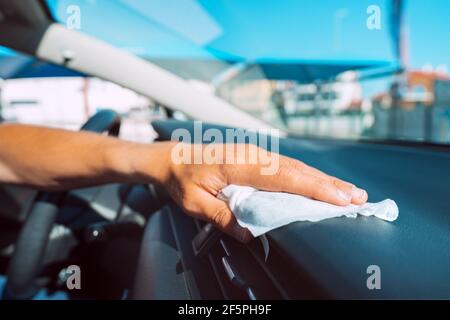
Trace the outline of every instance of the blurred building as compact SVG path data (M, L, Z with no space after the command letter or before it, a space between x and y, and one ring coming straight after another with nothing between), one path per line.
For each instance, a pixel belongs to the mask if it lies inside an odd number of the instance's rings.
M295 105L294 110L298 113L311 112L317 109L331 114L335 114L351 110L358 110L361 108L362 100L362 91L360 83L356 80L356 76L355 72L349 71L343 73L337 77L336 81L324 83L304 84L296 86Z
M411 71L406 74L406 80L407 86L402 92L402 97L399 103L399 107L406 109L412 109L418 104L426 106L432 106L436 102L450 105L450 97L448 89L450 89L450 76L446 73L437 71L418 70L414 71ZM392 98L390 92L383 92L374 96L372 100L373 104L381 107L388 108L392 106Z
M445 72L434 70L420 70L416 71L411 71L406 74L406 87L400 90L400 97L394 104L394 100L390 92L383 92L376 95L372 98L373 109L374 115L373 134L378 137L383 137L420 140L442 143L446 143L450 142L450 76Z
M311 83L298 83L294 81L279 81L263 79L234 81L220 88L219 95L239 107L249 112L257 112L266 109L272 105L277 105L282 104L277 102L283 101L284 108L288 116L296 116L310 113L318 109L322 111L326 111L330 113L338 113L344 111L360 108L362 103L362 91L360 83L356 79L356 73L349 71L341 74L336 80L331 82ZM274 93L276 97L274 100Z
M113 109L123 116L121 131L121 136L126 139L145 142L153 141L155 135L151 128L150 123L153 116L151 112L152 101L147 98L121 86L96 78L74 77L30 78L5 80L1 86L0 105L0 113L4 121L48 126L74 130L78 130L87 119L98 111L104 109Z

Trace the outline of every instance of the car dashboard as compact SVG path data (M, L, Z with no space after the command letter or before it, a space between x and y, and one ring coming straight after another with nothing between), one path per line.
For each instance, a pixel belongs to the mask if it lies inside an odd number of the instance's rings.
M172 202L150 218L144 238L133 292L135 298L170 299L183 298L204 299L294 299L328 298L335 299L450 299L450 203L447 198L450 187L450 153L445 150L377 143L289 138L280 138L280 154L298 159L327 173L352 182L366 189L372 202L390 198L396 201L400 210L399 218L392 223L371 217L335 218L316 223L296 222L267 233L269 253L266 261L260 239L256 239L246 246L224 235L220 236L204 258L196 257L192 249L192 240L205 224L185 215ZM170 140L173 129L184 128L192 132L194 122L166 120L152 123L161 140ZM381 277L381 288L369 289L368 282L370 266L378 266ZM218 126L204 126L204 130L213 127L223 131L227 128Z

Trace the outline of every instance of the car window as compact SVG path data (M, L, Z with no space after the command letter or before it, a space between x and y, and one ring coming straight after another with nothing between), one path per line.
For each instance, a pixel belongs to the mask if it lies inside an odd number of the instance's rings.
M8 122L41 125L72 130L78 130L87 119L102 109L111 109L120 113L123 117L121 132L121 137L132 141L151 142L156 136L150 125L150 121L164 116L163 111L148 98L110 82L93 77L85 76L26 56L5 48L0 48L0 64L12 66L8 70L2 68L4 78L0 81L0 117L3 122Z
M98 38L150 61L186 79L194 85L218 96L251 114L273 125L301 135L352 139L356 138L405 140L450 143L450 77L448 71L450 47L445 41L449 15L448 4L443 1L411 1L401 7L400 1L377 0L370 3L363 1L237 1L178 0L170 1L128 1L46 0L55 19L68 27ZM116 23L119 16L122 23Z

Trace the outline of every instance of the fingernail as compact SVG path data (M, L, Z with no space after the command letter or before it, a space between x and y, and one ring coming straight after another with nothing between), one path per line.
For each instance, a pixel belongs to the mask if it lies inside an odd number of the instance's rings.
M342 199L346 201L350 201L351 199L351 195L348 194L339 189L337 191L338 196Z
M366 191L362 189L355 187L354 189L353 187L352 194L354 198L358 198L359 199L364 197L366 193Z

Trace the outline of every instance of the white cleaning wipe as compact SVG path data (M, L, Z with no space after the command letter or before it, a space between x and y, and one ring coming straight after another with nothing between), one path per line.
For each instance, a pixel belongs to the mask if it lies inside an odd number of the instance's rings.
M241 226L247 228L255 238L271 230L296 221L308 221L315 222L331 218L343 216L356 218L358 213L365 216L374 216L387 221L393 221L397 219L399 210L395 202L391 199L387 199L377 203L367 203L361 206L355 205L349 205L345 207L334 205L302 196L288 193L260 191L251 187L233 185L229 185L220 191L218 198L227 202L230 209L233 213Z

